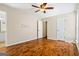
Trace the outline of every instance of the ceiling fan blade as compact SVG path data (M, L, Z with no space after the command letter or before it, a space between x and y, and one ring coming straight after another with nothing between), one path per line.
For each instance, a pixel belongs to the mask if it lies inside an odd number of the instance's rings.
M47 4L48 3L44 3L40 5L40 8L44 8Z
M40 8L38 6L32 5L33 7Z
M47 7L44 9L54 9L54 7Z
M47 4L48 3L43 3L43 6L46 6Z
M37 12L41 10L36 10L38 11L34 11Z

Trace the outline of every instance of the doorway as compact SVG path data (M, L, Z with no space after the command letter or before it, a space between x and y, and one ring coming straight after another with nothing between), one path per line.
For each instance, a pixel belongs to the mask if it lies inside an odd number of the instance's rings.
M47 21L43 21L43 38L47 38Z
M47 38L47 21L43 21L39 20L38 22L37 20L37 39L42 38Z
M7 46L6 45L6 37L5 39L6 35L6 21L7 23L6 18L6 12L2 11L0 11L0 48L3 47Z

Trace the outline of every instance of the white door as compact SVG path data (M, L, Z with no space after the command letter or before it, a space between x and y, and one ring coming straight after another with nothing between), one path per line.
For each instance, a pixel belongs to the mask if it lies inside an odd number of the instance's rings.
M64 35L65 29L64 31L65 28L64 23L64 19L62 17L58 17L57 22L57 39L59 40L63 40L64 39Z
M43 25L42 21L38 21L37 30L37 38L42 38L43 36Z

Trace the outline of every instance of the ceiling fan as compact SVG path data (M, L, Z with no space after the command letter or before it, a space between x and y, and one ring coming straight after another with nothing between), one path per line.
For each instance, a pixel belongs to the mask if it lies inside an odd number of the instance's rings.
M32 6L32 7L39 8L37 11L34 12L43 11L41 12L46 13L46 10L50 10L55 8L53 7L46 7L47 3L44 3L39 6L33 5Z

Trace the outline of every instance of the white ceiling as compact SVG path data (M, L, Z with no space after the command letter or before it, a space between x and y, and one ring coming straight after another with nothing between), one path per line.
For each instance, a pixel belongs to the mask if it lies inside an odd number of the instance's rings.
M31 6L32 4L35 5L39 6L41 4L39 3L40 4L34 3L7 3L9 4L5 4L5 5L15 8L24 10L29 12L29 11L35 15L36 16L40 18L43 18L52 16L66 13L74 11L76 4L72 3L48 3L47 6L51 6L55 8L52 10L47 10L46 14L45 14L41 12L39 12L35 13L34 11L38 9Z

